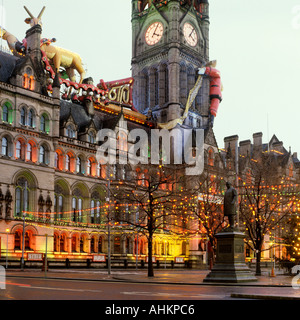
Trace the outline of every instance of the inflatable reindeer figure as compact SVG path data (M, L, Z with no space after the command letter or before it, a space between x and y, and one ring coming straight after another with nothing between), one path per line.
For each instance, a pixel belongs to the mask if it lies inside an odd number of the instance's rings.
M0 37L7 41L8 46L11 51L14 55L19 57L20 56L24 55L26 51L26 43L23 39L23 42L20 42L17 38L2 27L0 25ZM28 7L24 6L25 10L26 10L30 17L26 19L25 20L26 23L31 25L31 27L38 24L42 25L41 18L44 12L45 8L44 6L37 18L35 18L27 8Z

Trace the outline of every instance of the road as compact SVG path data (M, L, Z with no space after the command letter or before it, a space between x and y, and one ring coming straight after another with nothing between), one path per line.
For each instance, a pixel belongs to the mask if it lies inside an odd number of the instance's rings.
M0 290L0 300L110 300L114 301L121 300L232 300L231 294L253 294L290 296L294 294L299 297L299 292L289 288L282 288L227 286L193 285L150 284L140 283L132 283L101 281L95 281L64 279L55 280L53 279L31 278L16 278L8 276L6 280L6 290Z

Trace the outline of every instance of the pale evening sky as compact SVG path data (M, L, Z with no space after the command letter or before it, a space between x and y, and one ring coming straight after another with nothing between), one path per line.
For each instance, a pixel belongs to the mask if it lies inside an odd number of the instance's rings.
M263 141L267 142L274 134L283 141L287 151L291 145L292 152L298 152L300 158L300 140L298 134L298 126L300 115L300 100L298 96L300 89L300 0L288 0L284 1L274 0L210 0L210 58L218 60L218 67L221 72L224 87L223 98L214 127L219 147L223 147L224 136L238 134L241 140L252 139L252 134L260 131L264 133ZM92 76L97 84L101 78L107 81L131 77L131 0L91 0L87 1L77 0L66 0L62 1L52 0L0 0L0 5L4 4L5 12L0 18L7 30L21 40L25 37L25 33L28 27L23 20L28 16L23 8L24 4L36 17L43 6L47 6L43 16L43 37L58 39L56 45L81 54L88 76Z

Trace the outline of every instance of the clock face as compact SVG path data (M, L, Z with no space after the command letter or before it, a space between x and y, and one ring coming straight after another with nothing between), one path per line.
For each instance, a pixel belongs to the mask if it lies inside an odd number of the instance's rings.
M196 46L198 41L198 37L197 33L195 29L191 24L187 23L185 23L184 26L183 31L185 38L187 42L190 46L194 47Z
M151 46L154 45L160 41L163 35L164 28L162 23L160 22L156 22L152 24L151 24L147 30L145 36L146 43Z

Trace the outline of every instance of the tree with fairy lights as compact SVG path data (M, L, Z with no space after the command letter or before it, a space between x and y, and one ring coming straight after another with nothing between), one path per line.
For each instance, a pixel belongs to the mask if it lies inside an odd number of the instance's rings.
M214 260L215 251L217 246L216 238L216 234L222 230L226 226L227 222L224 217L223 210L223 199L225 187L225 181L220 171L215 168L208 168L199 176L190 177L189 188L186 189L187 197L185 210L189 216L189 219L194 219L193 227L189 229L190 235L194 232L199 233L207 237L208 241L208 245L211 250L208 250L209 254L209 263L212 264Z
M121 204L132 204L137 210L130 215L126 214L120 210L121 206L114 210L115 218L120 222L124 223L145 234L148 241L148 277L154 277L153 259L153 237L158 230L166 231L171 225L175 225L175 218L176 212L175 208L178 197L176 186L180 180L175 169L165 167L162 165L156 165L146 166L140 165L136 170L136 176L132 178L127 188L126 184L122 185L122 188L118 186L113 187L113 191L114 200ZM131 188L133 184L135 187Z
M274 240L276 230L281 227L287 216L291 213L293 193L294 188L292 183L286 181L282 174L280 163L278 157L270 152L260 154L254 158L249 157L245 159L245 163L240 166L239 187L239 212L240 224L243 224L247 235L246 241L248 245L256 254L256 275L261 275L261 256L266 235L271 234ZM276 241L272 241L271 247L264 249L269 250L277 246Z

